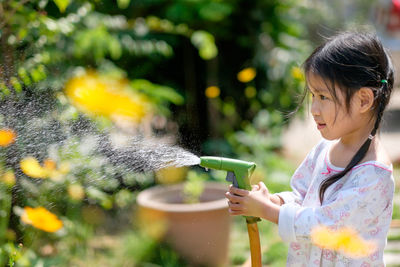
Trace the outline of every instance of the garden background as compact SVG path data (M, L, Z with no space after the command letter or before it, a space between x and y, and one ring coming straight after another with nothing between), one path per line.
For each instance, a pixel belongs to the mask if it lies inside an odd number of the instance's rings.
M188 181L198 185L200 180L223 181L224 173L203 171L196 167L150 171L133 162L120 161L111 155L107 146L109 139L123 145L126 140L146 141L179 146L196 155L212 155L236 158L256 162L257 168L253 176L265 182L272 192L289 189L289 178L297 165L282 138L294 118L288 115L296 109L298 97L305 85L301 65L313 48L325 38L345 29L370 29L387 35L390 29L379 18L379 12L390 11L392 1L353 1L279 0L184 0L180 1L150 0L85 1L75 0L0 0L0 266L186 266L185 259L166 244L141 232L137 217L136 196L142 191L155 185ZM260 226L264 265L284 266L287 246L279 240L275 226L261 221ZM228 262L231 266L246 264L250 253L243 218L233 218ZM302 107L296 115L302 116L306 109Z

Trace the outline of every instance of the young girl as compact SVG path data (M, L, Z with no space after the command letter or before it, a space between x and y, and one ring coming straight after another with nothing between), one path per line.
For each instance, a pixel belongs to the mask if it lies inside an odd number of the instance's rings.
M306 92L310 92L312 97L311 112L323 140L313 148L293 175L291 182L292 191L270 195L266 186L261 182L250 191L239 189L231 186L227 194L230 214L260 217L278 224L279 234L284 241L290 242L287 266L384 266L383 252L392 215L392 204L394 189L394 182L391 163L376 134L380 124L384 110L389 101L393 85L393 68L389 57L376 36L362 33L341 33L317 48L304 63L307 87ZM372 253L359 257L352 257L337 250L322 248L312 242L311 234L313 229L321 225L333 230L348 228L354 229L362 240L375 243L376 248Z

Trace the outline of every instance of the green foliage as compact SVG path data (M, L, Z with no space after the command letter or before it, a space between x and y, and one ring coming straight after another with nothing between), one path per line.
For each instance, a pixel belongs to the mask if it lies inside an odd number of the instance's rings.
M163 114L167 116L171 114L170 110L166 107L168 102L177 105L181 105L185 102L183 96L170 87L154 84L147 80L141 79L136 79L131 82L132 88L138 91L143 93L151 98L162 115Z
M11 187L13 186L8 185L1 183L3 184L0 184L0 233L0 244L5 242L7 239L7 232L9 221L10 211L11 213L12 202ZM3 173L0 174L3 175Z
M187 266L186 262L167 244L162 242L158 242L150 237L140 232L131 232L126 235L123 242L123 254L126 261L132 262L137 266L166 266L170 267L179 266Z
M75 55L78 59L88 55L96 61L102 60L108 55L115 60L120 58L122 54L122 47L118 39L110 34L107 29L103 26L99 26L93 29L88 29L78 32L75 37Z
M197 172L193 170L188 171L188 172L186 181L184 182L183 193L183 202L186 203L198 203L201 196L204 190L204 183L208 178L207 174Z
M284 243L280 242L277 242L270 245L266 253L263 254L263 263L266 264L272 264L275 266L286 266L286 261L287 247Z

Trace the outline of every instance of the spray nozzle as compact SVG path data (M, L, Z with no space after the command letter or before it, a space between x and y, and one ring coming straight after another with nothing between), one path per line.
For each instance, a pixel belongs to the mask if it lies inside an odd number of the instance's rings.
M227 175L226 180L231 182L236 187L248 190L252 190L251 189L250 177L256 167L256 164L252 162L220 157L205 156L200 158L200 166L207 168L219 170L224 170L228 172Z
M200 158L200 163L199 165L207 169L207 168L219 170L223 170L227 171L227 175L226 180L231 182L235 187L247 190L251 190L251 185L250 178L256 166L255 162L250 162L233 159L220 157L205 156ZM261 220L256 217L251 217L245 216L247 223L253 224Z

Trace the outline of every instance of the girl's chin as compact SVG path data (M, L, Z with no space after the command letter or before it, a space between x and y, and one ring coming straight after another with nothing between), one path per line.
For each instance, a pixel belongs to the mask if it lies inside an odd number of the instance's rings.
M326 140L331 141L336 140L339 138L331 136L330 136L323 133L321 133L321 136Z

